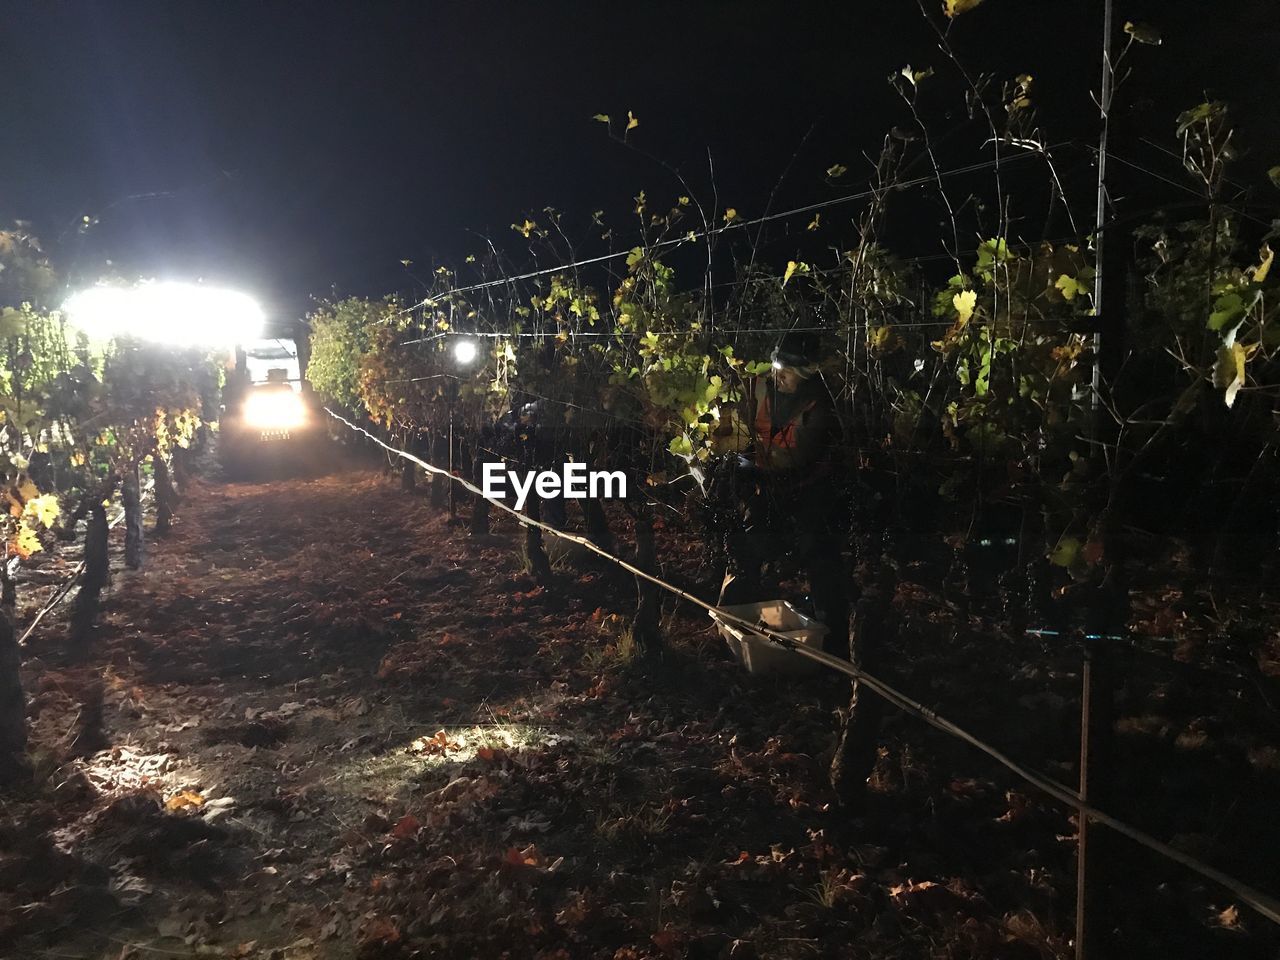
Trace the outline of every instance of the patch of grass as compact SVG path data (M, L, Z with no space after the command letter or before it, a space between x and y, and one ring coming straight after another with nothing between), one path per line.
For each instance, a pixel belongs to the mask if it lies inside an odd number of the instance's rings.
M596 835L609 842L639 842L647 845L651 840L664 834L672 816L659 805L644 802L633 805L612 805L609 810L597 816L594 827Z
M614 640L602 646L594 646L587 649L582 658L582 666L593 673L602 673L627 667L635 662L640 652L634 638L633 625L627 624L618 631ZM608 629L612 623L622 623L616 615L610 615L601 629Z

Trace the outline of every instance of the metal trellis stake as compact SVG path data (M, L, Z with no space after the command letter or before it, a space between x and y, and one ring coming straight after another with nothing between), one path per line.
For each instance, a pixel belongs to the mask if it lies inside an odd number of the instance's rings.
M1106 319L1103 298L1105 273L1103 257L1107 201L1106 169L1109 125L1113 86L1112 43L1113 27L1113 0L1103 0L1102 73L1099 103L1101 124L1099 137L1095 232L1095 269L1093 301L1096 324L1092 339L1093 353L1092 386L1092 456L1102 462L1103 470L1099 475L1105 476L1105 455L1099 442L1104 412L1100 399L1102 384L1102 322ZM1091 754L1091 715L1095 709L1094 695L1109 696L1111 687L1104 683L1095 692L1095 652L1091 641L1087 641L1083 659L1080 721L1079 792L1081 802L1089 803L1090 767L1098 759ZM1089 902L1097 900L1096 889L1091 890L1088 859L1090 819L1081 813L1078 817L1075 952L1076 960L1086 960L1090 943L1097 940L1097 932L1089 927ZM1093 603L1101 603L1101 597L1094 596ZM1091 882L1095 889L1098 881L1095 876ZM1106 664L1096 664L1105 672Z

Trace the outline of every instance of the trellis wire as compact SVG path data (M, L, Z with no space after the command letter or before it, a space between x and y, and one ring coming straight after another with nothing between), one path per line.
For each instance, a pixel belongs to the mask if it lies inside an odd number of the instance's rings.
M655 249L677 246L780 219L821 210L829 207L871 198L882 193L904 190L923 185L935 184L939 177L951 177L993 168L999 165L1041 155L1041 152L1028 152L999 160L983 161L890 185L813 203L748 220L735 220L722 226L702 231L691 231L681 236L656 242L650 246ZM453 288L428 297L398 312L396 317L432 304L448 296L492 288L619 259L632 255L627 249L520 274ZM1071 145L1069 140L1044 148L1050 150ZM378 322L390 322L390 317Z

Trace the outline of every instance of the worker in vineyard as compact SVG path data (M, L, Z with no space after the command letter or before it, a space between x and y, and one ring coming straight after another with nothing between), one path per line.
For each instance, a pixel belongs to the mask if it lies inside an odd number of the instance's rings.
M741 507L742 524L730 536L728 568L720 599L722 604L750 602L767 599L761 595L761 575L764 564L789 552L806 570L816 615L829 629L823 648L835 655L848 656L848 604L839 532L834 442L839 432L831 398L819 373L820 352L818 338L811 332L787 332L773 351L771 375L751 381L739 415L740 425L728 424L727 430L745 428L748 448L738 456L735 484Z

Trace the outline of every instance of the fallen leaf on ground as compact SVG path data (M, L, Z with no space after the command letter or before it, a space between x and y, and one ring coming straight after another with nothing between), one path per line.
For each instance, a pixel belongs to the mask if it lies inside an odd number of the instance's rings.
M411 814L405 814L396 824L392 830L393 837L400 839L410 839L415 837L421 825L417 818Z
M165 804L165 810L172 812L194 807L198 808L204 805L205 801L201 795L195 791L183 790L171 797Z

